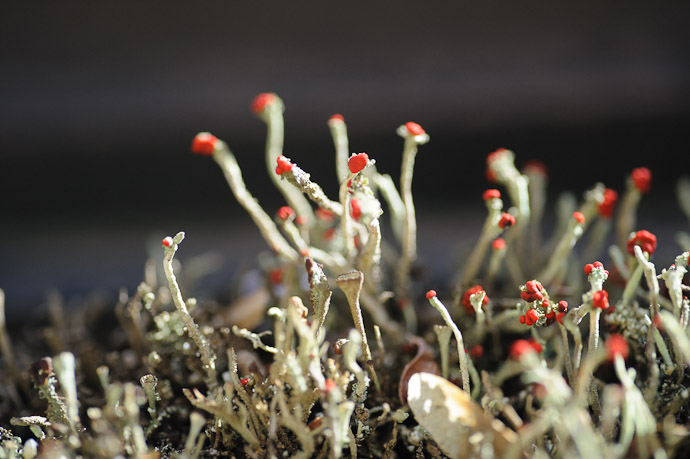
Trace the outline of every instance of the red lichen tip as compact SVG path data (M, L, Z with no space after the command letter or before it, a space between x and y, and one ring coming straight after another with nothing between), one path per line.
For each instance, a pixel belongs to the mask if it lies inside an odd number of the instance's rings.
M577 212L573 212L572 217L580 224L584 224L585 222L585 218L583 214L583 213L576 211Z
M523 171L525 174L532 175L548 176L548 169L546 165L542 161L536 160L530 160L523 166Z
M602 217L609 218L612 216L614 209L618 199L618 193L614 190L607 187L604 191L604 197L603 201L599 204L597 208L599 213Z
M410 122L405 123L405 127L410 134L414 136L417 136L425 134L425 130L418 124L410 121Z
M240 382L242 386L246 386L250 381L250 377L240 378Z
M491 165L493 162L498 160L504 157L508 152L508 150L504 148L498 148L498 149L488 155L486 161L487 161L487 165Z
M344 122L344 118L343 115L339 114L334 114L329 118L329 122Z
M522 299L528 302L540 301L544 299L544 290L542 284L536 280L530 280L522 287L520 295Z
M325 222L330 222L334 220L334 216L335 216L334 212L328 209L319 208L315 210L316 217Z
M647 252L651 255L655 252L657 244L657 237L652 233L648 231L644 230L640 230L635 233L631 234L631 235L627 242L627 250L629 253L634 255L634 246L638 244L643 252Z
M191 149L192 153L201 155L205 155L209 156L213 154L219 141L219 139L213 135L207 132L203 132L197 134L194 138L191 145Z
M514 360L518 360L525 354L529 352L537 352L531 342L524 339L519 339L512 343L509 350L509 357Z
M536 309L529 309L525 314L525 324L530 326L535 324L539 319L539 315Z
M325 393L329 393L335 389L336 389L337 386L335 382L331 379L326 379L325 382L325 387L324 391Z
M288 206L283 206L278 209L277 215L279 219L284 221L286 220L295 214L294 210L290 207Z
M165 237L162 241L162 245L167 248L172 247L172 246L174 242L172 237L168 236L169 237Z
M276 174L281 175L286 172L287 172L291 171L294 166L290 161L289 159L282 155L281 155L277 157L277 166L275 170Z
M272 93L261 93L255 97L251 104L251 110L253 113L258 115L262 113L268 105L272 104L277 98L276 94Z
M616 354L618 354L622 356L624 360L628 358L629 352L629 346L627 342L624 337L619 334L611 334L606 341L605 346L610 360L613 360Z
M475 311L471 303L470 299L471 295L482 292L486 293L482 301L482 307L487 306L490 300L488 296L485 291L481 285L474 285L463 293L461 300L462 305L463 305L467 313L471 314L475 314Z
M651 182L652 176L651 172L648 168L644 167L640 167L633 170L631 174L631 178L634 185L637 190L641 193L646 193L650 190L651 186Z
M470 348L469 354L474 358L481 358L484 354L484 349L482 345L481 344L477 344Z
M505 249L506 245L505 239L501 238L496 238L492 243L492 248L495 250L501 250Z
M351 214L352 218L356 221L358 221L362 213L362 209L361 204L358 199L352 197L351 202Z
M543 350L543 346L533 338L530 338L528 341L536 353L541 353Z
M609 307L608 292L605 290L601 290L594 293L592 299L592 304L594 308L599 308L603 310L607 309Z
M348 161L348 166L351 173L354 174L358 173L366 167L369 161L369 156L365 153L358 153L360 154L355 154L350 157Z
M594 261L596 262L590 264L586 264L584 268L585 274L589 276L593 269L603 269L604 267L603 263L599 261ZM607 270L606 272L605 270L606 274L608 274Z
M323 235L323 239L326 241L328 241L332 240L336 232L336 228L334 227L326 230Z
M498 223L498 226L503 229L513 226L516 222L515 217L508 213L503 213Z
M543 291L543 287L541 283L539 281L535 280L529 280L531 281L527 281L525 285L525 289L530 293L535 293Z
M437 296L437 292L434 290L429 290L426 294L426 298L429 300Z
M282 283L283 277L283 270L280 268L275 268L270 272L269 277L270 282L274 285L278 285Z
M496 189L488 189L484 191L482 196L484 201L488 201L492 199L498 199L502 196L501 195L500 191Z
M556 314L556 320L559 324L563 325L562 319L566 316L566 313L564 312L560 312Z

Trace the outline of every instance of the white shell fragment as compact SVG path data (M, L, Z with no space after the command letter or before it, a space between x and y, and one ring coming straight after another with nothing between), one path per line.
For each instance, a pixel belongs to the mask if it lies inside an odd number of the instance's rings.
M469 395L447 380L434 374L421 372L415 374L409 379L407 401L416 419L431 435L441 449L451 458L457 459L477 456L480 449L493 448L494 457L501 457L510 445L518 441L518 436L501 422L486 415L481 408Z

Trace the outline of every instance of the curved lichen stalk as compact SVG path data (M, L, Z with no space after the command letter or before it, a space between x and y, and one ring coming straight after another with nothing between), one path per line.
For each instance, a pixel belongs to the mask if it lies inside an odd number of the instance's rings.
M298 215L302 215L312 220L313 216L313 212L309 203L301 193L280 179L274 172L276 159L283 154L284 132L284 121L283 117L284 107L283 101L274 93L262 93L255 98L252 104L252 111L262 119L267 124L267 133L265 153L265 161L269 176L274 184L285 198L289 205L297 211Z
M168 281L171 296L177 310L180 314L185 324L187 332L196 345L200 353L203 369L205 373L205 381L209 390L212 391L217 387L217 379L215 362L216 358L206 337L202 334L190 313L182 296L173 268L173 260L175 253L185 236L185 232L179 232L174 238L170 237L166 237L162 242L165 252L163 265L166 277Z

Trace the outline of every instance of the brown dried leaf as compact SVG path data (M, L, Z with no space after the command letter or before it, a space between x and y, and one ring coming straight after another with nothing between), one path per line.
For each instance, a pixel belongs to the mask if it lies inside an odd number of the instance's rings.
M404 368L400 378L398 391L401 403L405 404L407 402L408 386L409 380L413 374L421 372L432 373L437 375L441 373L430 348L425 340L419 337L413 336L408 339L408 342L417 347L417 352L415 356Z
M465 392L442 377L429 373L415 373L409 380L407 401L417 421L427 429L440 448L450 457L459 459L473 456L476 452L469 439L474 443L481 438L492 439L495 457L502 457L510 446L518 441L517 434L498 420L487 416L479 405Z

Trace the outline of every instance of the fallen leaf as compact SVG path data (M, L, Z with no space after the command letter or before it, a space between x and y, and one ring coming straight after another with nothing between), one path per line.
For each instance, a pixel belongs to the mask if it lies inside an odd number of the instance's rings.
M508 428L500 421L485 414L480 406L466 392L442 377L429 373L416 373L409 378L407 401L417 421L427 429L440 448L451 458L458 459L476 456L474 445L487 440L492 440L495 457L502 457L509 447L518 441L518 435Z

